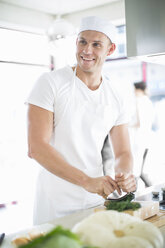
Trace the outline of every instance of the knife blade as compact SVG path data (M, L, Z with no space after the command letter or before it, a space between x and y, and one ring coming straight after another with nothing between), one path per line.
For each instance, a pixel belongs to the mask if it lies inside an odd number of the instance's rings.
M123 191L122 195L119 195L117 191L114 192L108 196L106 200L115 201L125 201L129 199L129 201L131 201L135 198L135 194L133 192L125 193Z

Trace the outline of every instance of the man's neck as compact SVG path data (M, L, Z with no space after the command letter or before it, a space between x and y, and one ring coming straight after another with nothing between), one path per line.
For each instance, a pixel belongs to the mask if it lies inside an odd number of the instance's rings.
M146 95L144 91L140 89L136 89L135 93L137 97L143 96Z
M96 72L92 73L94 72L88 72L82 71L80 67L78 66L77 65L76 71L76 75L89 89L94 90L98 89L102 81L101 73L100 71Z

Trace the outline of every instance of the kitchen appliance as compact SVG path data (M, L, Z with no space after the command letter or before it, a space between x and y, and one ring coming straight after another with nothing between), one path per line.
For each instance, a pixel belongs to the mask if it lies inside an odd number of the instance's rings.
M155 63L160 64L165 64L165 5L165 0L125 0L125 8L126 26L127 48L127 56L131 58L135 58L139 59L143 61Z

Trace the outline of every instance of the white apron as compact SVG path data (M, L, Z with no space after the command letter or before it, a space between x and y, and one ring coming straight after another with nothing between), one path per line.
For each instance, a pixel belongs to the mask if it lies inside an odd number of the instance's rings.
M76 71L75 69L70 86L70 91L67 100L65 96L64 101L68 102L63 110L63 114L58 114L58 109L55 109L55 132L52 139L52 144L58 152L60 152L69 164L81 170L88 175L92 177L98 177L103 176L103 169L101 151L104 141L112 126L112 116L110 115L112 108L109 104L105 104L102 91L99 96L101 100L99 104L91 100L88 94L86 95L80 88L85 87L85 90L90 92L90 94L96 94L86 87L86 85L76 77ZM61 217L79 210L96 206L103 203L104 199L97 194L90 193L84 190L83 188L66 181L52 174L45 169L42 169L41 173L39 174L37 188L34 211L34 225L50 221L58 217ZM58 107L58 99L56 105ZM100 87L101 90L102 85Z

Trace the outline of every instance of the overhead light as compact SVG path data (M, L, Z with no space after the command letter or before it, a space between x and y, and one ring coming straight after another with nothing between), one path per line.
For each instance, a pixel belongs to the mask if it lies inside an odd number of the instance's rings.
M68 36L74 35L76 33L76 29L75 28L71 23L64 19L60 18L58 19L56 19L52 24L48 30L47 33L48 36L50 41L54 41L62 38L66 38Z

